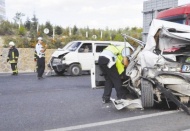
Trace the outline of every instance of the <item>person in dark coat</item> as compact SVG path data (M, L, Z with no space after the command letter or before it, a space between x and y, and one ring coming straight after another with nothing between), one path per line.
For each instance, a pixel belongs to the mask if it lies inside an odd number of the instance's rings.
M11 65L12 73L13 71L12 75L18 75L18 70L17 65L18 61L19 53L16 47L15 48L15 44L12 40L10 43L9 41L9 46L10 48L8 53L7 62L9 62Z

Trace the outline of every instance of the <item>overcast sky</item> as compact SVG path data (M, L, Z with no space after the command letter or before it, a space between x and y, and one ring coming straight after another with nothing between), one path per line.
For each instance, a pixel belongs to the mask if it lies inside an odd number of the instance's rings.
M143 0L5 0L6 8L6 16L9 21L13 21L14 15L15 17L16 12L20 12L25 14L25 17L22 18L25 22L27 17L32 18L34 13L38 19L40 24L45 24L46 21L50 21L54 25L58 25L64 27L72 27L75 25L78 27L84 28L88 26L89 28L104 29L107 27L110 29L115 29L129 27L142 27L143 21L143 13L142 15L143 7ZM178 5L190 3L190 0L178 0Z

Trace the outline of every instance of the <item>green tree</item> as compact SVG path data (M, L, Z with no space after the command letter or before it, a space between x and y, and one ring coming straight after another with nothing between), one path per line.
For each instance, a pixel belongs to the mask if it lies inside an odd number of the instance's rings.
M29 35L30 33L30 38L35 39L37 38L38 34L37 33L38 19L34 13L33 18L31 18L30 31L30 32Z
M26 34L26 30L24 26L20 26L18 34L24 36Z
M60 35L63 33L62 28L60 26L56 26L55 29L55 34Z
M37 41L37 37L41 35L44 39L44 42L48 44L48 48L60 48L62 47L69 42L75 40L93 40L92 36L94 35L98 36L96 40L111 41L109 40L120 41L124 41L123 37L122 37L121 33L127 34L137 39L142 40L142 28L133 27L131 28L127 27L125 28L121 28L117 30L111 30L107 27L106 29L90 29L89 27L81 28L77 28L75 25L72 29L72 34L70 37L69 32L69 27L63 28L60 26L56 26L55 29L55 34L54 41L52 37L53 33L53 28L52 24L48 21L45 25L41 24L41 26L38 22L38 20L35 15L34 15L32 19L27 18L23 27L22 23L19 29L18 28L18 24L17 24L22 17L22 13L17 13L15 17L15 23L11 23L8 21L2 21L0 24L0 35L13 35L11 36L12 37L8 36L7 41L13 40L15 42L20 44L17 45L21 48L30 47L34 47ZM43 33L44 28L48 28L50 31L48 35L47 35ZM135 46L139 45L134 42L134 41L127 39L128 42L134 46ZM88 32L88 36L86 39L86 32ZM101 38L101 32L103 33ZM38 33L37 30L37 25L38 27Z
M20 12L17 12L14 18L13 18L15 22L15 23L19 24L19 29L20 27L20 26L22 23L22 17L26 15Z
M77 29L76 25L74 25L73 30L73 35L76 35L78 31L78 27Z
M118 33L118 35L117 33L113 39L115 41L124 41L124 39L121 34Z
M31 26L31 22L29 18L27 16L27 19L24 25L27 30L30 30Z
M10 35L14 34L13 28L13 24L12 24L8 21L1 21L0 26L0 35Z
M64 29L63 30L63 35L65 36L69 36L69 27L68 27Z
M31 25L31 29L34 31L38 30L37 29L38 23L38 19L34 13L33 18L31 18L32 24Z

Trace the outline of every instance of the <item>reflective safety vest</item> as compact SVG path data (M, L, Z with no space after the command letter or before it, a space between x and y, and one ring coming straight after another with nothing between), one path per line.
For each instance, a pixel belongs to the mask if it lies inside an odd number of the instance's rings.
M35 49L34 56L34 60L37 60L37 53Z
M104 50L109 50L110 51L117 57L116 64L117 69L119 74L121 74L124 70L124 66L122 62L123 61L122 52L123 48L124 50L124 46L118 46L110 45Z
M17 49L14 47L13 48L9 50L8 56L7 60L8 59L10 63L17 63L18 57L19 57L19 53Z

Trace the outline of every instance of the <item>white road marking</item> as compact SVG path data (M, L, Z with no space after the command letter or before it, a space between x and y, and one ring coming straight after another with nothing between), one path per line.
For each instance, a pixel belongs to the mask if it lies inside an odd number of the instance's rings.
M166 112L157 113L151 114L138 116L127 118L119 119L107 121L100 122L87 124L74 126L67 127L55 129L47 130L45 131L68 131L73 130L86 128L100 126L111 124L113 124L123 122L131 121L141 119L153 117L164 115L169 114L176 113L180 111L168 111Z

